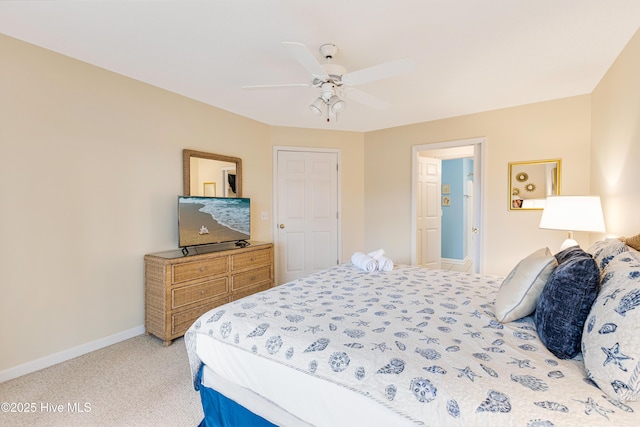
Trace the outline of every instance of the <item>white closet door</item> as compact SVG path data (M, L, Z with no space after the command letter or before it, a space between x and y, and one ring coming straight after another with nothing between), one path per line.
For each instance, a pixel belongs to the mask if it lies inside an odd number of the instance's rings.
M329 267L338 263L338 154L334 152L292 151L277 151L277 219L278 280L281 284Z

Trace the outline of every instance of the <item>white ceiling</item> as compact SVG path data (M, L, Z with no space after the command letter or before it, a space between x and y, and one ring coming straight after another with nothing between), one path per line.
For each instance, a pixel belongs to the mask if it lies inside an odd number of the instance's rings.
M271 125L340 130L368 131L582 94L590 93L640 26L640 0L332 0L86 1L20 1L0 1L0 32L141 81ZM262 90L243 90L244 85L309 83L309 73L282 47L284 41L304 43L321 60L318 47L325 43L335 43L339 49L334 62L354 71L409 56L416 65L412 74L357 86L361 90L393 104L383 112L351 101L336 121L329 122L310 113L308 106L318 95L319 89L302 87Z

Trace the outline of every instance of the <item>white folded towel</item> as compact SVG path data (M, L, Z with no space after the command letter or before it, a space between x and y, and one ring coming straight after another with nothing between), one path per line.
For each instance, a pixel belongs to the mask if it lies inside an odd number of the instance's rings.
M372 258L377 260L377 259L385 254L385 251L382 249L378 249L378 250L368 253L367 255Z
M390 259L383 256L385 252L382 248L377 250L369 253L367 255L376 260L377 264L377 270L382 271L392 271L394 264Z
M368 272L375 271L378 266L377 261L369 256L361 252L356 252L352 255L351 260L352 264Z
M377 258L378 270L383 271L389 271L393 270L394 265L392 261L390 259L383 256L379 256L381 257Z

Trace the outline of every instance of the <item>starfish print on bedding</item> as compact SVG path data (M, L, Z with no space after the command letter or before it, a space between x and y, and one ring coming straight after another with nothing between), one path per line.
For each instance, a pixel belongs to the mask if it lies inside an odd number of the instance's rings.
M480 332L468 331L463 335L469 335L473 338L479 338L484 339L482 336L482 334Z
M439 342L438 338L426 337L424 338L419 339L425 341L426 341L427 344L434 343L439 344Z
M310 332L313 334L315 334L317 332L322 331L322 330L319 324L315 326L311 326L306 329L305 332Z
M387 349L390 349L385 345L387 344L383 342L383 343L378 344L374 344L374 345L371 350L379 349L382 353L383 352Z
M458 368L454 368L459 371L458 378L465 377L469 379L473 382L474 382L474 378L479 375L472 372L469 366L468 366L463 369Z
M583 401L575 399L573 399L585 405L585 414L590 415L594 411L606 418L607 420L609 419L607 414L615 412L613 411L602 407L595 402L590 396L587 401Z
M611 348L601 347L602 351L604 352L607 357L603 364L605 366L610 363L613 363L624 372L627 372L627 369L622 365L621 361L633 359L633 358L623 354L620 352L619 343L617 343Z
M517 359L512 357L513 361L511 362L506 362L509 364L514 364L518 365L519 368L523 368L525 367L535 369L535 367L531 366L530 363L531 361L528 359Z
M359 320L359 321L352 322L358 326L365 327L369 326L369 323L371 322Z
M254 313L254 317L253 315L252 318L257 319L261 319L261 318L266 316L267 315L266 312L262 312L260 313Z

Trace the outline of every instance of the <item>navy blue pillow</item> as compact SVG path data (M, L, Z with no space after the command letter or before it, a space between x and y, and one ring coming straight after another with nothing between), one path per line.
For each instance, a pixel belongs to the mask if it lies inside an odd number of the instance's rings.
M572 258L577 256L581 256L586 253L586 252L581 249L580 246L571 246L559 252L554 255L559 265Z
M569 359L575 357L581 351L581 340L584 324L599 290L600 280L600 271L593 257L578 247L574 246L556 254L559 264L550 276L538 300L535 315L535 321L538 334L541 340L550 351L557 357L561 359Z

